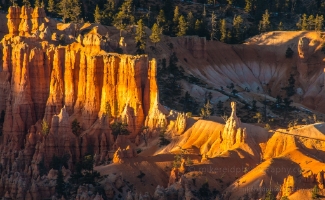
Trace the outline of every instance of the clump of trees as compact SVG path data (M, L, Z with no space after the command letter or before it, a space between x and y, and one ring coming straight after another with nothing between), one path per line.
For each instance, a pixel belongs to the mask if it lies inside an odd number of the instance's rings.
M128 124L123 122L117 121L116 121L108 126L110 127L110 128L114 137L114 140L116 140L118 135L129 135L130 133L130 131L128 129Z

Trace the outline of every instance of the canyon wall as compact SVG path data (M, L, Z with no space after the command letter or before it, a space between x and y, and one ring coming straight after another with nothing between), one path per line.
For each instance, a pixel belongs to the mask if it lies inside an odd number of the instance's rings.
M145 122L155 125L155 115L148 112L153 112L159 115L158 94L156 80L156 62L145 55L139 56L123 55L105 52L103 48L106 44L101 35L97 33L97 28L92 29L88 34L80 36L76 39L69 35L74 42L65 46L58 45L57 37L53 37L56 30L51 30L43 8L10 7L7 17L9 33L2 40L2 49L3 53L0 77L0 109L5 111L3 134L0 146L1 173L8 173L16 162L17 172L30 171L32 177L37 178L40 174L39 164L43 163L47 168L53 156L70 155L69 168L73 170L73 164L78 161L82 155L91 152L97 155L100 162L105 162L109 157L108 152L117 148L121 145L114 140L109 124L115 121L122 121L127 123L130 134L125 140L134 139L140 132ZM81 127L80 136L73 133L71 127L71 123L76 118ZM42 130L42 124L48 124L48 131ZM0 193L6 193L5 188L0 188ZM20 158L19 163L16 158Z

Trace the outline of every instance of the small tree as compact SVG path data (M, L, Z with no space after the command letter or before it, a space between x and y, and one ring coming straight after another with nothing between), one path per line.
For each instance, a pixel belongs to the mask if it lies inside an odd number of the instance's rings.
M161 146L165 146L169 144L170 142L167 138L166 140L166 136L165 132L166 134L166 130L165 128L161 128L160 130L159 139L159 145Z
M265 197L265 200L276 200L276 199L272 193L272 191L270 190L268 190Z
M94 19L95 23L96 23L100 24L102 19L102 15L100 10L97 4L94 12Z
M145 40L146 38L145 27L142 19L140 19L137 24L136 34L135 39L135 41L137 45L137 53L142 54L145 52L146 43Z
M48 3L47 9L49 13L50 12L52 15L55 11L55 6L56 4L54 0L49 0Z
M270 16L268 10L265 10L265 12L262 17L262 20L260 22L260 28L259 26L260 32L265 32L270 30L270 22L269 18Z
M55 190L57 194L57 197L62 198L60 197L64 196L65 192L65 184L63 174L61 168L58 172L56 181Z
M211 199L210 197L212 193L211 192L209 188L209 184L207 180L201 187L199 190L199 194L201 198L202 199L206 200Z
M156 43L160 42L161 38L160 39L160 34L161 32L157 24L155 23L153 26L151 32L152 30L151 36L150 34L150 39L155 45L156 47Z
M182 14L179 18L178 23L178 31L176 35L178 36L182 36L186 35L187 28L187 24L185 19L183 15Z
M42 133L45 137L46 136L48 135L50 130L49 125L45 119L43 119L41 126L42 124Z
M126 128L128 128L128 124L126 123L121 122L117 121L109 125L110 128L114 137L114 140L116 140L117 136L120 135L129 135L130 133L130 131Z
M78 137L79 137L81 133L81 129L82 130L80 125L78 121L76 120L78 119L74 119L71 124L72 133Z
M294 53L294 52L289 46L286 51L286 55L285 53L286 58L292 58L292 57Z
M315 185L312 190L312 199L314 200L319 199L319 194L318 196L319 189L317 185Z
M39 0L35 0L34 3L34 7L40 7L41 5L41 4Z
M257 119L257 123L261 123L262 121L262 114L259 112L257 112L253 118L256 119Z
M120 34L121 36L122 30L125 30L126 28L134 23L134 17L132 13L132 0L126 0L122 5L119 10L119 11L116 16L114 20L114 25L116 28L120 30Z

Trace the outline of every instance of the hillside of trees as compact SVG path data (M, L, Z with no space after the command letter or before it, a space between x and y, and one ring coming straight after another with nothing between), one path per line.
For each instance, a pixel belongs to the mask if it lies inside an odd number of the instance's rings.
M198 35L206 38L210 40L218 40L228 43L241 43L246 39L257 34L268 31L277 30L312 30L319 31L323 28L325 9L325 0L311 0L307 1L299 0L276 0L272 1L264 0L198 0L197 2L187 1L159 0L161 1L145 0L61 0L11 0L11 1L1 1L1 9L6 10L11 5L39 6L44 7L48 15L54 18L58 18L64 22L94 22L109 26L114 26L121 30L127 30L133 25L146 26L152 29L154 33L150 38L154 43L159 42L159 34L162 34L174 37L186 35ZM140 54L145 45L141 39L144 36L139 36L136 40L138 44Z

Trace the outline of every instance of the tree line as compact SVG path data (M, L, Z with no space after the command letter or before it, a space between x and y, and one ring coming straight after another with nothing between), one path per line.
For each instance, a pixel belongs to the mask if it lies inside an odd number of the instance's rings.
M318 31L322 30L324 21L323 14L325 14L325 2L321 1L316 1L318 6L305 6L301 0L277 0L273 1L259 0L222 0L218 1L212 0L201 0L202 6L198 6L203 10L184 11L172 0L165 0L150 6L147 0L142 1L138 0L120 0L117 4L115 0L94 0L90 1L70 0L11 0L11 2L0 6L4 9L11 5L19 5L44 7L49 16L62 19L63 22L81 22L88 21L110 26L114 26L120 30L121 34L125 31L130 31L134 25L138 26L135 39L138 49L138 53L143 53L145 48L145 27L151 27L153 34L149 37L154 44L160 41L160 34L176 37L187 35L197 35L201 37L205 37L210 40L218 40L228 43L241 43L247 38L259 33L275 30L286 30L285 23L279 20L281 15L286 15L286 20L296 14L303 13L297 23L296 30L314 30ZM236 9L242 9L244 13L233 12ZM216 9L222 6L223 10L218 13ZM251 17L254 23L249 23ZM273 18L278 16L278 19L270 20Z

